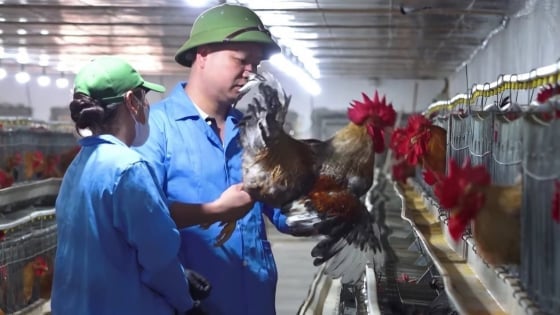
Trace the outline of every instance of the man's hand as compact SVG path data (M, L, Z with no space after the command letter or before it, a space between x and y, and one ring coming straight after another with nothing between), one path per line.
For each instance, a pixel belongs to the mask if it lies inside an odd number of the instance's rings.
M235 221L241 218L252 208L254 204L254 200L252 198L247 192L243 190L243 184L236 184L231 186L223 192L219 198L215 201L217 210L219 214L219 220L224 222Z

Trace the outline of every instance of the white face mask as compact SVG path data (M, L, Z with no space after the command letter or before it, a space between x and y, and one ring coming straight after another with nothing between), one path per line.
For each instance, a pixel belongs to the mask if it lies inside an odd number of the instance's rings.
M150 131L148 119L149 119L149 109L148 105L143 107L144 112L145 122L146 123L142 124L136 120L135 116L131 114L135 122L135 137L132 143L132 146L136 147L141 146L146 142L149 136Z

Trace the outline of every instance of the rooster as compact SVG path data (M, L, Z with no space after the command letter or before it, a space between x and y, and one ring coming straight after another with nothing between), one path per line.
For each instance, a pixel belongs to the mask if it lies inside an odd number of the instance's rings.
M427 170L441 174L445 173L446 161L446 156L447 134L446 130L434 124L428 119L422 115L416 114L409 117L407 124L404 128L398 128L392 133L390 146L394 153L396 159L402 160L394 164L400 172L407 166L398 166L404 161L410 166L414 167L419 164Z
M451 237L455 240L459 240L472 220L473 226L473 237L477 246L478 253L491 265L516 264L520 263L520 213L522 201L522 186L520 180L513 185L505 186L491 184L491 177L483 165L472 166L467 158L461 168L454 160L449 160L448 174L444 175L429 171L425 174L425 178L429 184L434 185L434 192L441 206L451 211L448 223L448 227Z
M245 116L239 124L240 142L243 149L242 163L244 188L254 199L282 209L287 218L286 222L294 235L322 234L324 238L311 250L315 266L326 263L326 273L334 278L341 278L342 283L354 283L359 280L366 264L375 252L381 248L373 230L373 218L360 199L372 187L374 170L374 155L385 151L385 128L394 126L396 114L391 104L387 104L385 98L380 99L377 91L372 99L363 93L363 102L354 101L348 111L349 124L340 130L331 138L325 141L295 139L285 132L283 126L291 97L287 96L276 80L269 74L262 74L248 84L251 89L258 88Z

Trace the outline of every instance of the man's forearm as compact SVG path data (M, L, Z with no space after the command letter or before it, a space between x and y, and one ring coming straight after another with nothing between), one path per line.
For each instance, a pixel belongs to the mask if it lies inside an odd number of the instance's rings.
M170 214L179 229L201 224L210 224L219 221L223 210L218 202L214 201L206 204L189 204L178 202L173 202L170 206Z

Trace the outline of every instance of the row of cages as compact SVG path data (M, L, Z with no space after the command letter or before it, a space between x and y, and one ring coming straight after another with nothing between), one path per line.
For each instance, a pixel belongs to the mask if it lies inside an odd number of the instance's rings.
M6 188L19 183L55 177L61 177L69 163L78 150L76 135L65 124L36 122L29 118L13 117L0 117L0 188Z
M554 96L541 103L534 102L527 104L513 103L506 97L484 106L465 106L430 114L430 123L446 131L444 176L460 181L461 166L466 167L464 176L476 180L475 169L483 166L490 178L489 188L482 190L487 205L472 213L467 227L461 236L463 242L471 239L474 243L473 250L488 266L498 269L509 278L518 279L522 289L539 312L550 314L560 314L560 140L560 98ZM462 200L463 205L443 207L450 200L442 200L442 187L438 187L431 175L427 176L429 151L433 148L428 140L425 156L420 158L419 165L411 175L435 204L440 217L446 222L450 232L469 206L474 207L476 195L472 194L473 200ZM456 184L466 191L472 188L468 185ZM450 161L454 161L455 167L451 166Z
M38 122L26 117L0 117L0 314L24 313L50 298L57 233L54 209L54 205L61 177L79 149L75 133L65 124Z

